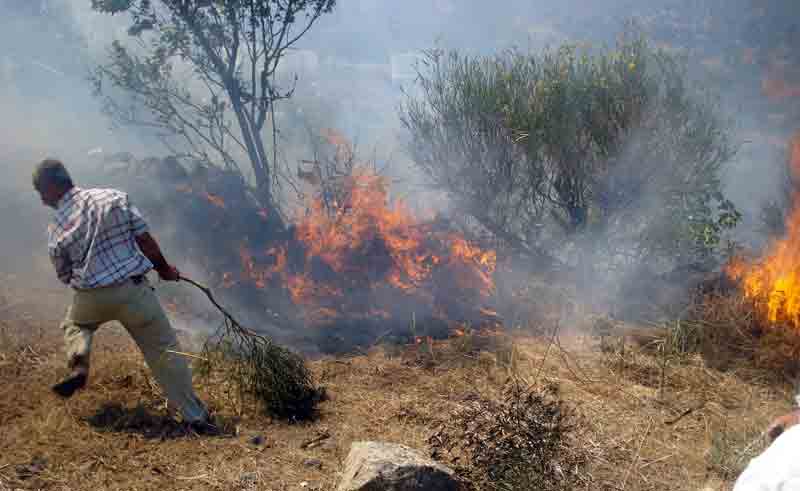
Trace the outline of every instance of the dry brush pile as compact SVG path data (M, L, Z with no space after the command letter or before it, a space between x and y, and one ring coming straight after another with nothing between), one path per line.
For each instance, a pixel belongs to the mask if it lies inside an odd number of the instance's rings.
M480 398L467 402L448 419L429 439L433 457L453 465L467 489L488 490L538 489L551 490L569 490L580 484L585 457L570 439L572 424L567 407L558 396L557 386L529 387L519 380L511 380L503 387L501 400Z

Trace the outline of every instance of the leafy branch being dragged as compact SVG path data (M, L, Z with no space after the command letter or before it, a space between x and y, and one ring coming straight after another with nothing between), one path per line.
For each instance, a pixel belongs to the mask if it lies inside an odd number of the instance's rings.
M221 361L223 365L232 366L230 373L242 392L253 394L264 406L267 413L280 418L296 421L312 419L316 414L317 403L324 399L324 389L315 386L311 373L300 355L276 344L269 338L244 327L222 306L218 303L209 288L183 276L181 280L190 284L201 290L224 316L223 326L213 335L209 337L203 346L204 362L209 365L215 360ZM205 366L206 371L212 367Z

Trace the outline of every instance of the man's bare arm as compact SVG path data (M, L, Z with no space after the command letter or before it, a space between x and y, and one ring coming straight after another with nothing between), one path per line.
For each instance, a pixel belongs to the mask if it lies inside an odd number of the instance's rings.
M178 270L168 263L164 257L158 244L154 238L147 232L135 236L136 243L143 254L150 260L161 279L168 281L177 281L181 278Z

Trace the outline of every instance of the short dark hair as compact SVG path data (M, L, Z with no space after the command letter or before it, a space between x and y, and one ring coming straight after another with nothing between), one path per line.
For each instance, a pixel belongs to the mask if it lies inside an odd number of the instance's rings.
M36 167L33 173L33 185L37 190L41 189L43 184L48 182L60 186L68 188L75 187L70 175L63 163L57 159L48 158L39 163Z

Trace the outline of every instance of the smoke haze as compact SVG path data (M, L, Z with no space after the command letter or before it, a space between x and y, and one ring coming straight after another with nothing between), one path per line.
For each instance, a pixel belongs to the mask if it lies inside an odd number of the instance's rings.
M351 137L362 151L389 165L391 174L407 183L401 194L414 193L417 177L404 153L397 109L404 88L413 86L413 64L420 50L436 47L456 48L475 54L489 54L512 47L534 50L568 41L610 45L631 19L659 45L688 55L693 77L720 92L722 111L731 119L742 150L724 178L729 194L746 216L739 237L754 240L760 204L779 193L786 140L800 125L797 99L767 98L762 91L764 73L778 66L789 76L792 68L758 51L755 60L742 62L750 47L767 39L777 46L799 40L800 7L786 2L785 15L752 15L753 0L504 0L501 5L475 0L411 0L402 2L371 0L341 0L331 15L324 16L285 61L281 70L287 79L295 73L300 77L294 99L281 103L280 116L284 158L290 165L312 155L313 132L330 126ZM105 50L113 39L126 40L127 19L93 13L88 0L0 0L0 132L0 162L6 172L0 186L1 270L54 276L47 268L43 236L48 213L30 188L30 172L35 162L49 155L63 159L81 183L97 183L99 156L127 151L141 158L165 153L151 136L132 128L111 129L87 80L88 69L104 60Z

